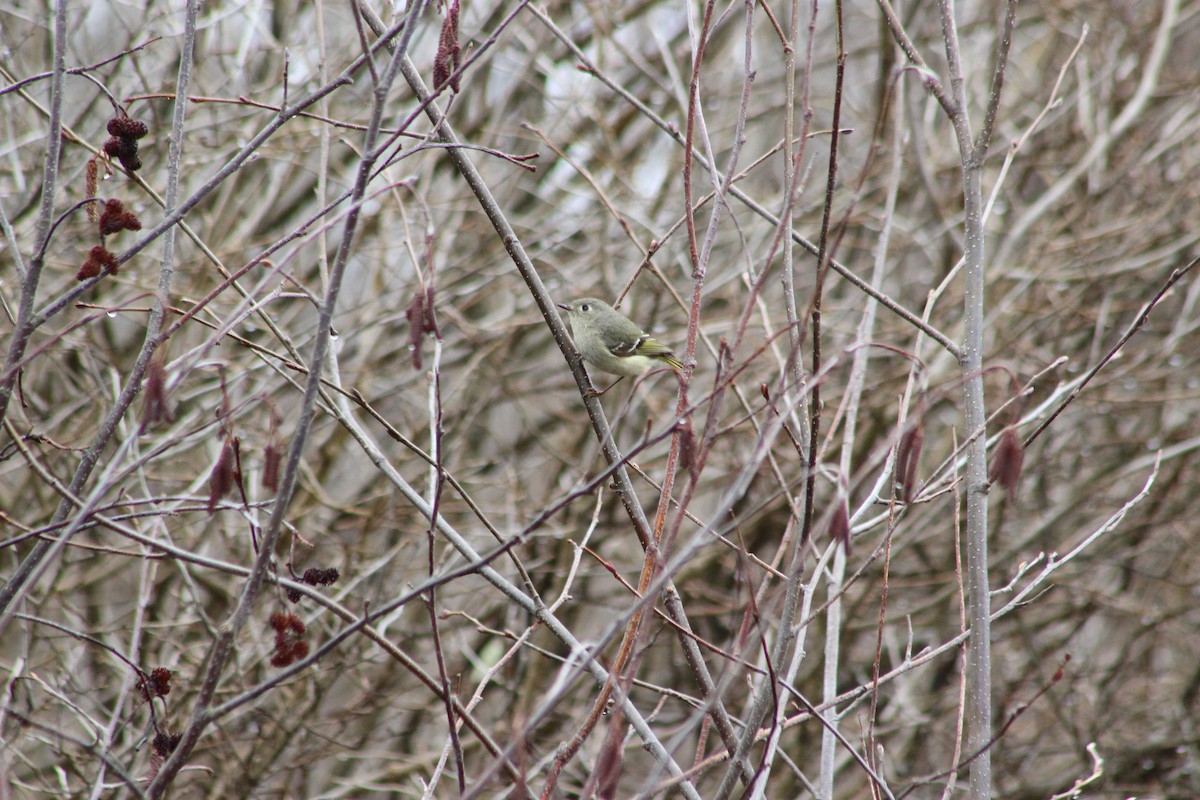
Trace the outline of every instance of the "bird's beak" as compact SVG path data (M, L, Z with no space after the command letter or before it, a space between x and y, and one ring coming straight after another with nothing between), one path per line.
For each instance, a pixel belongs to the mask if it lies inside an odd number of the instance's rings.
M572 307L568 304L560 303L556 303L557 307L564 311L571 311Z

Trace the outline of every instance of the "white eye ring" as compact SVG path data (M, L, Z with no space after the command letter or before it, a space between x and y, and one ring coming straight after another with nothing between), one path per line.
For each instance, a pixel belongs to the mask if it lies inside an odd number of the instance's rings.
M585 312L589 310L589 308L588 304L583 304L580 306L580 310Z

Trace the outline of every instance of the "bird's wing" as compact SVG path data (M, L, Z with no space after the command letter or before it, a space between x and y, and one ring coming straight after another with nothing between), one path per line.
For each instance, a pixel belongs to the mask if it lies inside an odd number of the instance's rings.
M612 343L609 347L610 352L614 355L620 357L629 357L634 355L645 340L651 338L639 331L634 331L627 335L623 333L619 336L619 341Z
M631 354L634 350L639 354L650 358L669 357L673 357L673 353L667 346L645 334L643 334L634 345Z

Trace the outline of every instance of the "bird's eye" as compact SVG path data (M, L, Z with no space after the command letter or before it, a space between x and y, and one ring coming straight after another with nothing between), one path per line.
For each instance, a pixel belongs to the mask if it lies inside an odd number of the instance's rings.
M580 306L580 310L585 312L589 311L589 305L587 304L583 304Z

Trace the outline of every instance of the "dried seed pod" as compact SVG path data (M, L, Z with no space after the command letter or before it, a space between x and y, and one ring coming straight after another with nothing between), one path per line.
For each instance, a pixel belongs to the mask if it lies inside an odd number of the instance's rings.
M170 421L173 417L167 401L166 382L166 372L161 357L155 357L148 368L143 389L144 401L141 428L143 432L153 425L164 420Z
M839 496L837 507L834 512L830 525L830 536L836 542L842 545L848 556L851 548L851 530L846 499Z
M695 475L695 471L698 467L696 439L690 420L683 422L680 426L680 438L679 461L682 468Z
M120 200L110 199L104 202L104 207L99 220L99 231L101 236L107 236L125 230L140 230L142 226L136 215L125 209Z
M914 426L907 429L902 436L897 451L895 474L895 480L900 491L901 497L906 504L911 503L916 484L917 469L924 440L923 425L919 422Z
M447 9L447 13L440 32L437 52L434 61L433 84L438 89L449 80L451 90L456 93L460 91L459 75L455 74L460 65L461 48L458 42L459 36L459 3L455 0L451 0Z
M262 484L265 489L272 492L277 492L279 487L279 473L282 460L282 454L277 443L270 441L264 451L263 462Z
M1018 486L1023 467L1024 451L1015 427L1009 427L1003 432L993 457L988 476L990 482L998 484L1006 490L1009 502L1016 503Z
M143 138L148 132L148 127L145 122L122 115L118 115L109 120L106 127L107 132L114 137L137 139Z
M96 245L89 252L89 256L76 274L76 280L83 280L97 276L104 272L115 274L118 272L119 263L115 255L102 246Z
M236 476L236 466L233 440L227 438L224 442L218 459L210 474L209 487L209 496L207 510L210 515L215 512L218 501L234 487Z
M137 688L141 693L144 699L166 696L171 691L170 682L173 672L169 669L160 667L153 670L147 675L140 676L138 681Z
M138 145L136 140L125 137L113 137L105 141L103 149L111 158L123 159L136 156L138 149Z

